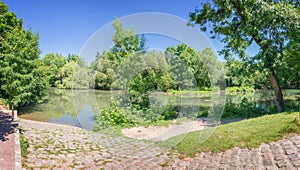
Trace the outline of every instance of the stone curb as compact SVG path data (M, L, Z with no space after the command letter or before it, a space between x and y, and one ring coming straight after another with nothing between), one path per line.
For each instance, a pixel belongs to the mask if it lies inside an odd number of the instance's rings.
M19 124L17 115L17 111L15 109L14 114L14 122L16 125L16 129L14 134L15 150L15 170L21 170L22 168L22 161L21 152L20 141Z

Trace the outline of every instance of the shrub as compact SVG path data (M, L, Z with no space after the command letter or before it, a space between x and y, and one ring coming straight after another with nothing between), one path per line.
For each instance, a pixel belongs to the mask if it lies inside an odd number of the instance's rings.
M177 107L173 106L168 106L168 107L164 109L164 110L161 114L162 117L163 115L164 120L172 120L177 118L178 116L178 111L179 109Z
M111 101L110 102L101 112L97 117L96 115L96 123L95 130L98 130L110 127L128 127L136 125L139 121L137 117L130 113L130 110L125 108L121 108L117 102Z
M111 100L109 104L102 110L100 114L96 116L96 124L94 130L98 131L103 129L121 127L121 128L126 127L130 127L138 125L142 125L144 123L151 123L163 120L169 120L176 119L178 116L178 110L179 110L177 106L172 106L170 105L166 107L161 107L150 109L141 110L136 108L133 104L127 107L120 107L119 103Z
M209 115L210 111L209 110L205 110L200 112L199 112L196 117L199 118L203 117L207 117Z
M247 86L242 86L238 87L234 86L235 87L227 87L226 90L227 93L246 93L255 92L255 89L253 87Z
M156 122L162 120L172 120L177 118L178 116L178 107L169 105L165 107L154 108L152 109L147 109L146 111L142 112L140 112L139 117L144 118L145 121Z
M27 158L28 152L27 148L28 149L29 148L29 144L28 139L24 138L22 134L20 137L21 137L20 140L21 154L23 158Z
M293 112L300 110L299 109L299 101L286 101L285 103L286 107L286 111Z
M275 110L271 108L266 106L264 107L260 107L254 102L249 102L247 98L244 97L240 103L233 103L231 99L227 99L224 110L222 116L222 118L251 118L261 116L267 114L269 114Z

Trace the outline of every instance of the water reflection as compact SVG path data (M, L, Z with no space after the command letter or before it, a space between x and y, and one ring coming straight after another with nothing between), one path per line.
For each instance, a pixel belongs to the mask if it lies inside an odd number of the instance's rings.
M54 123L63 124L72 126L81 127L82 127L78 119L76 118L78 117L72 117L67 113L65 113L62 117L56 118L52 118L47 122Z
M33 106L23 107L18 109L20 118L40 121L56 123L81 127L87 129L93 129L95 124L95 115L99 114L100 110L104 108L108 104L111 97L112 96L110 91L91 90L76 90L76 91L51 88L48 92L48 96L46 102ZM175 96L161 93L158 95L166 95L164 96L150 96L154 100L159 99L163 99L163 103L158 104L153 101L152 103L154 107L162 107L170 105L179 107L180 111L185 117L194 118L198 111L209 110L214 103L215 99L213 95L209 95ZM274 98L273 96L273 92L269 90L262 91L258 91L254 93L227 95L226 98L239 103L245 98L250 102L255 102L257 107L261 107L265 108L270 107L273 103ZM286 100L286 104L295 103L298 107L299 103L299 90L284 90L284 95Z
M48 89L48 95L45 102L43 103L32 106L26 106L18 109L19 111L19 117L21 118L39 121L49 122L62 124L75 126L82 127L86 129L93 129L94 123L95 114L99 113L99 111L107 105L111 96L109 91L89 90L79 90L75 92L71 90L67 90L52 88Z
M78 119L82 127L89 130L93 130L95 125L95 112L94 114L92 106L86 106L82 108L78 115Z
M68 113L66 113L62 116L58 118L51 118L48 122L52 123L56 123L61 124L73 126L84 128L88 130L93 130L95 125L95 115L93 111L92 106L86 106L82 108L78 115L79 116L73 117Z

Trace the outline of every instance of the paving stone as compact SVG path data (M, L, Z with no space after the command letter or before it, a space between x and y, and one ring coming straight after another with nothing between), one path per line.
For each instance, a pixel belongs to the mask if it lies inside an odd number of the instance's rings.
M218 168L220 170L229 170L229 164L220 164Z
M297 160L292 162L295 167L300 167L300 160Z
M224 152L222 156L224 158L231 158L232 151L231 153L231 151L233 150L228 150Z
M199 166L199 160L200 162L199 158L194 159L192 160L188 169L192 169L190 170L194 169L197 169Z
M272 166L273 164L272 160L270 159L272 158L266 157L264 158L263 159L263 164L266 166Z
M290 159L290 160L295 161L299 159L299 158L298 154L294 153L289 155L288 155Z
M268 153L269 151L269 146L266 144L262 144L261 147L261 153Z
M277 166L280 168L286 167L287 162L285 160L281 160L277 162Z
M72 158L76 156L75 154L67 154L68 159L69 158Z
M261 158L258 152L259 151L251 151L251 163L255 165L259 164L261 162Z
M222 158L220 162L220 164L230 164L230 159L228 158Z
M199 167L204 168L208 165L209 161L210 160L202 159L199 161Z
M277 170L279 168L272 166L266 166L265 169L268 170Z
M265 170L266 168L262 165L255 165L253 169L256 170Z
M179 165L179 166L184 167L186 167L190 164L188 162L182 161L184 162L180 162Z
M297 153L297 150L293 149L294 148L289 148L285 150L287 155L293 154Z
M147 169L183 169L194 170L213 169L226 170L253 169L257 170L262 169L286 169L291 170L296 169L300 169L300 135L267 144L261 144L257 149L241 149L236 147L221 153L213 154L209 152L197 153L195 157L184 160L180 159L180 155L177 153L168 154L168 151L158 147L154 144L142 141L125 138L121 136L114 137L107 134L98 134L93 132L89 132L79 128L61 125L55 125L48 123L21 120L20 124L24 130L24 135L30 142L28 158L24 160L27 164L27 169L103 169ZM42 147L35 150L34 146L45 144L46 143L48 147Z
M284 155L283 157L282 153L278 154L275 154L274 156L274 160L279 161L284 159Z
M291 144L289 140L285 139L280 142L284 145L284 146L289 145Z

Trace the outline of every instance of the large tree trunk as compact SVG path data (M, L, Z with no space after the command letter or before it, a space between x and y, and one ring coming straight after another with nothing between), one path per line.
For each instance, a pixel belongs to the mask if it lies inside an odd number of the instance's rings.
M272 85L273 89L275 93L275 102L277 106L279 112L281 112L285 111L285 105L284 103L282 91L278 82L276 78L274 70L272 70L269 76L269 79Z

